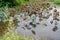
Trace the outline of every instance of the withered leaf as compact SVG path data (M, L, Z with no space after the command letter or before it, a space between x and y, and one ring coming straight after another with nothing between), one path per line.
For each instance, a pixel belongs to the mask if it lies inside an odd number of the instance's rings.
M39 20L40 21L42 21L41 17Z
M33 30L30 31L35 35L36 35L35 31Z
M59 28L56 26L51 30L55 31Z
M21 28L25 30L25 28L23 27Z
M35 28L36 26L37 25L32 23L32 22L28 23L33 27Z
M54 8L49 8L49 10L52 10Z
M50 21L51 25L53 22L54 21Z
M28 27L26 28L29 30L32 28Z
M37 23L35 24L39 24L41 23Z
M33 23L31 22L28 24L33 25Z
M25 27L29 27L26 23Z
M36 26L36 24L31 25L35 28Z
M27 18L24 18L25 21Z
M42 24L45 26L47 26L47 24Z
M25 25L25 26L28 30L32 29L28 26L30 25Z

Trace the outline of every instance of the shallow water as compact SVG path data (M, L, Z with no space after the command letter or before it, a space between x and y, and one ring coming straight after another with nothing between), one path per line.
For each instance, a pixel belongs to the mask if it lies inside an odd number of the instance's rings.
M34 21L34 24L36 24L36 28L34 28L31 25L29 25L30 22L32 22L32 19L30 19L30 17L28 16L28 19L26 20L24 22L23 17L22 18L20 18L20 15L17 15L18 17L17 18L18 18L18 20L20 21L18 24L17 28L14 30L20 33L20 35L26 35L26 36L29 36L35 38L36 37L37 38L38 37L38 38L41 38L41 40L60 40L60 21L57 21L57 27L59 28L55 31L52 30L54 27L55 26L55 21L54 20L52 24L50 23L51 20L53 20L53 10L56 9L54 8L53 9L49 11L49 13L52 13L52 16L49 17L48 19L43 19L43 21L40 21L38 20L40 18L36 17L36 20ZM25 26L26 24L31 28L30 30L26 28ZM31 31L31 30L34 30L35 31L36 35L33 34ZM60 12L60 7L55 8ZM60 19L60 16L57 17ZM36 24L37 23L39 22L40 24ZM43 24L47 24L47 25L43 25ZM23 27L25 27L23 28ZM36 39L37 40L37 39ZM40 40L40 39L39 40Z

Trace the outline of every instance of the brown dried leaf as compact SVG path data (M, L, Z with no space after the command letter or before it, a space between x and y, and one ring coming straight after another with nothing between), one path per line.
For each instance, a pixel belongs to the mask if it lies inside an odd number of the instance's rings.
M56 25L52 30L55 31L58 29Z
M50 21L51 25L53 22L54 21Z
M36 35L35 31L33 30L30 31L35 35Z

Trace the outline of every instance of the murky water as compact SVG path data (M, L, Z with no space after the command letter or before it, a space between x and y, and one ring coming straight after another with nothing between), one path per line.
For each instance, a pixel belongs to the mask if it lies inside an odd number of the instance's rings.
M57 30L56 31L53 31L54 26L55 27L55 23L56 23L55 20L53 22L51 25L50 21L53 20L53 11L54 9L57 9L57 11L59 11L60 12L60 7L54 8L52 10L49 10L49 13L51 13L52 15L51 16L50 15L48 19L45 19L43 18L43 20L42 21L39 21L39 17L37 15L36 18L34 19L34 21L32 21L32 19L33 17L31 18L29 16L27 16L28 17L26 20L23 20L24 16L22 13L23 17L22 18L20 17L21 14L20 15L17 15L17 18L19 21L17 28L14 30L20 33L20 35L26 35L26 36L30 36L37 39L36 40L38 40L37 37L42 39L41 40L60 40L60 21L57 21L57 25L56 26L57 26ZM60 16L58 16L58 19L60 19ZM33 24L29 22L33 22ZM34 15L31 15L34 16ZM33 32L32 32L33 29ZM34 24L36 24L34 25ZM59 14L60 15L60 14ZM31 25L30 25L31 24ZM32 25L33 25L33 26ZM40 39L39 39L40 40Z

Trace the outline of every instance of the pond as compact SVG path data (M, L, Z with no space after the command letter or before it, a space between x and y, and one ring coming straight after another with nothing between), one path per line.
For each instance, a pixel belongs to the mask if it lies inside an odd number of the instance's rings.
M53 20L54 16L54 11L55 9L60 13L60 7L55 7L57 8L51 7L54 9L47 11L50 13L44 12L43 13L43 14L46 13L45 15L48 14L46 15L51 14L53 15L48 16L50 17L46 19L44 18L40 18L43 20L39 20L39 17L38 16L34 16L34 15L33 13L32 18L27 15L27 17L25 21L24 18L24 14L22 13L19 14L21 15L17 15L15 16L18 20L19 21L16 29L14 30L16 31L22 36L27 35L25 36L29 36L35 39L36 40L60 40L60 15L59 13L59 16L56 17L59 19L59 21ZM21 16L22 14L22 18ZM35 18L34 19L34 17L35 17Z

